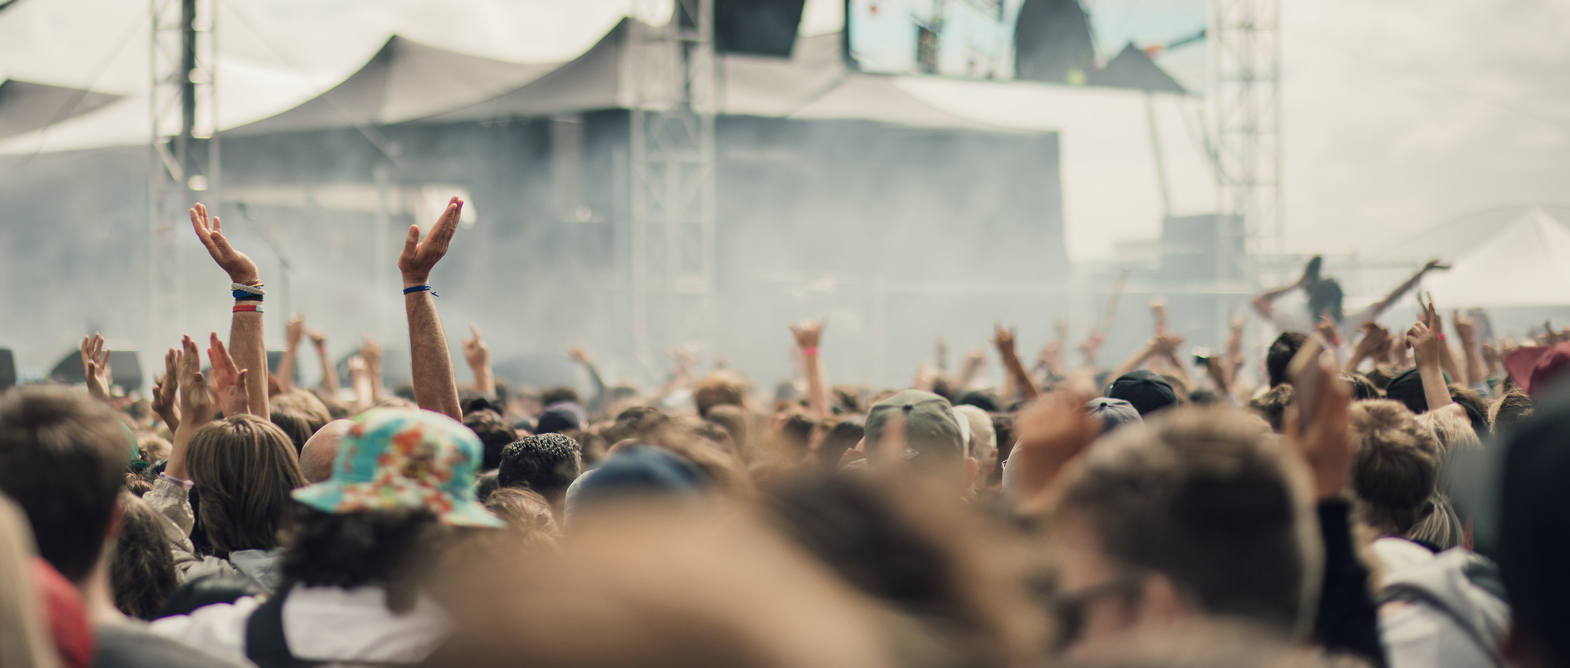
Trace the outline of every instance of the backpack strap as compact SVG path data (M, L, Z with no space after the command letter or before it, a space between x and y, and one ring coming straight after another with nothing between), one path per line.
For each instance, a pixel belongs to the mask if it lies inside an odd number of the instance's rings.
M285 583L280 590L255 609L247 620L245 635L245 653L248 659L260 668L306 668L321 665L321 662L307 661L296 658L289 649L283 626L282 608L293 585Z

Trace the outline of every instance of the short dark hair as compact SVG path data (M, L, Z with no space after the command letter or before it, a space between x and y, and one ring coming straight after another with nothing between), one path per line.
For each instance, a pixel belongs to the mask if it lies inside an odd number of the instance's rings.
M1382 398L1382 393L1371 380L1359 373L1344 373L1340 376L1350 386L1352 394L1352 400L1357 401L1376 399Z
M1350 484L1356 497L1358 515L1367 525L1385 535L1404 536L1422 519L1422 511L1435 489L1438 473L1439 443L1432 430L1419 423L1415 415L1399 402L1390 399L1356 402L1352 407L1351 420L1357 450L1353 459Z
M333 419L330 410L322 400L310 392L302 390L295 390L274 396L269 399L270 420L287 434L293 442L297 455L312 435Z
M1532 416L1534 411L1534 404L1528 395L1518 389L1511 389L1503 394L1491 411L1492 432L1496 435L1500 435L1504 432L1523 422Z
M1282 431L1286 408L1294 404L1295 400L1295 388L1289 384L1282 384L1272 388L1264 394L1250 401L1248 405L1250 409L1268 422L1272 430L1278 433Z
M1267 373L1270 386L1274 387L1288 382L1287 373L1291 362L1307 338L1305 334L1298 332L1285 332L1276 338L1267 351L1266 360Z
M579 474L581 458L579 446L575 440L564 435L552 433L526 437L506 447L502 454L498 475L499 486L531 489L554 503L564 498L567 489Z
M565 386L559 386L546 389L541 393L541 405L546 406L562 402L581 403L579 396L575 389Z
M173 556L159 518L151 508L139 498L126 493L120 496L121 513L118 536L114 551L110 557L110 579L115 605L124 614L145 620L153 620L179 585Z
M518 431L498 414L489 410L479 410L463 416L463 424L476 434L483 446L483 453L480 471L489 471L500 466L503 450L518 439Z
M348 589L368 585L381 585L386 592L385 606L393 612L407 612L413 608L427 569L441 546L450 542L452 532L427 508L369 511L329 514L302 505L292 545L283 553L282 568L285 579L306 586L322 586Z
M102 551L134 442L132 435L108 406L62 386L39 385L15 388L0 397L0 490L14 499L27 515L40 555L69 580L80 582L92 572Z
M1315 283L1308 291L1308 304L1309 310L1316 322L1324 315L1329 315L1338 325L1343 322L1343 291L1338 282L1332 278L1326 278Z
M1083 457L1082 465L1068 471L1056 511L1060 518L1083 518L1094 531L1108 556L1135 568L1165 574L1178 588L1192 593L1202 610L1211 615L1246 618L1291 633L1304 613L1308 558L1304 543L1307 523L1312 522L1307 495L1294 485L1287 452L1260 422L1226 407L1180 407L1153 417L1143 429L1119 429L1099 441Z

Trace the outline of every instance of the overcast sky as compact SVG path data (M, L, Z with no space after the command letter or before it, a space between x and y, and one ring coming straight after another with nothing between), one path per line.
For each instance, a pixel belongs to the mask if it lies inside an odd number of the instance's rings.
M1570 2L1541 0L1287 0L1283 2L1287 246L1298 250L1381 253L1390 242L1469 213L1504 206L1570 202ZM529 61L563 60L580 53L629 10L656 16L658 0L220 0L221 81L245 81L243 89L221 89L225 125L274 114L332 85L358 67L394 32L422 42L492 57ZM1140 108L1105 96L1040 92L983 91L970 82L903 82L907 91L935 105L974 117L1062 130L1069 248L1076 259L1105 258L1118 239L1155 236L1159 207ZM129 0L24 0L0 16L0 76L127 93L146 90L147 3ZM1214 205L1214 192L1173 101L1164 102L1162 126L1178 213L1196 213ZM841 0L809 0L803 28L810 34L838 30L842 24ZM1025 105L1053 100L1050 113Z

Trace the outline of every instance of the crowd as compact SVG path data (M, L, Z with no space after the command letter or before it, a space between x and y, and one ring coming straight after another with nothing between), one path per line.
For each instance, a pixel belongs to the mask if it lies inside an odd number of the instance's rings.
M266 290L256 267L199 203L190 213L194 231L228 279L235 300L229 336L181 340L145 401L110 389L102 337L83 340L84 388L37 383L0 394L0 668L188 666L888 666L915 667L1570 666L1570 634L1556 623L1570 580L1554 560L1570 552L1569 407L1554 389L1570 369L1570 330L1512 340L1486 331L1481 313L1442 315L1429 298L1411 328L1393 333L1375 322L1440 263L1435 262L1368 308L1344 313L1340 286L1312 261L1298 282L1259 294L1252 309L1280 331L1261 360L1244 356L1245 317L1234 318L1224 351L1190 361L1158 302L1151 342L1111 369L1097 365L1102 336L1094 332L1071 361L1065 326L1027 367L1008 328L993 332L1005 382L989 387L976 354L954 373L924 363L907 389L832 384L821 357L826 321L792 325L800 378L763 394L740 374L680 359L669 383L651 392L603 379L586 349L568 353L592 377L594 390L509 388L496 380L479 329L460 343L473 383L460 387L428 278L455 235L463 203L454 197L427 235L411 226L400 255L413 382L392 392L382 386L380 346L368 339L350 365L350 387L339 387L321 335L290 319L286 354L271 374L262 336ZM309 336L323 365L323 387L295 386L298 346Z

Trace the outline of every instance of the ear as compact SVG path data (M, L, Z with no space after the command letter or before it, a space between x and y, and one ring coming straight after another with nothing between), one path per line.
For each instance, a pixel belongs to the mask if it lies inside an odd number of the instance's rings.
M974 457L967 457L965 461L965 470L963 476L963 487L969 494L972 490L979 470L979 465L977 461Z
M1154 627L1168 626L1197 615L1196 611L1184 600L1171 580L1161 573L1153 573L1145 578L1138 610L1138 622L1142 625Z

